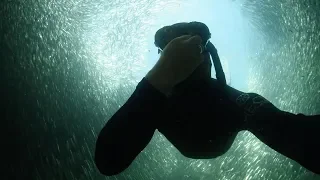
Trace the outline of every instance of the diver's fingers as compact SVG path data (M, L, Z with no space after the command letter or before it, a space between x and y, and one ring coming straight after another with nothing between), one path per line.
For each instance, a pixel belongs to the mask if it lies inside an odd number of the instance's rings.
M187 40L185 42L189 48L188 48L190 52L192 52L193 55L197 56L203 53L205 49L202 44L202 40L200 36L196 35L191 37Z
M196 35L194 36L193 36L186 40L186 42L191 44L194 45L198 46L202 44L202 38L200 36Z
M189 46L191 49L189 50L196 54L202 54L205 49L202 45L202 40L200 36L196 35L189 38L189 39L185 41Z
M183 41L187 40L191 38L189 37L193 37L190 35L183 35L174 39Z

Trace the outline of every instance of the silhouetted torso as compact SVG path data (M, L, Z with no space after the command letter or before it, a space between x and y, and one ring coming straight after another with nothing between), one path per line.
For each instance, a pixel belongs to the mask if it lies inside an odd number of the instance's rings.
M235 103L231 102L227 96L222 92L219 83L214 79L207 81L198 81L194 83L186 88L180 88L178 93L174 93L168 100L167 108L160 119L157 129L186 156L192 158L212 158L224 154L230 147L238 131L237 129L244 118L243 112L237 107Z

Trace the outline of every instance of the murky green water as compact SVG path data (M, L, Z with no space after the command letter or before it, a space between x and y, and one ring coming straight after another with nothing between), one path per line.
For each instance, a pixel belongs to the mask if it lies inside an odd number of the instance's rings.
M0 39L2 112L1 143L3 162L1 168L1 179L67 180L99 180L105 179L95 168L92 158L97 134L105 123L126 100L134 90L135 86L157 60L156 48L152 45L154 32L163 26L177 22L195 20L205 22L212 32L212 41L218 48L230 84L238 89L260 93L281 109L296 113L320 114L320 3L316 0L301 1L295 0L233 0L186 0L143 0L139 1L131 0L41 0L2 0L0 4ZM213 160L193 160L183 157L158 131L151 142L126 171L119 175L108 179L149 180L175 180L179 179L196 180L217 179L221 180L264 179L281 180L320 179L296 163L287 159L264 145L248 132L240 133L229 152L223 156Z

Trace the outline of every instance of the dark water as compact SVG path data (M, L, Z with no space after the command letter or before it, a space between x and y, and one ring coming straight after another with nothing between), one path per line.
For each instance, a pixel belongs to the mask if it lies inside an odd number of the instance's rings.
M175 7L184 1L132 1L128 0L108 1L97 0L93 1L79 0L70 1L32 0L16 1L2 0L0 6L1 110L1 175L1 179L68 180L94 180L105 179L96 170L92 160L97 134L103 125L124 102L133 91L141 73L145 69L144 48L145 38L151 27L160 26L151 20L159 15L163 7ZM250 27L261 34L261 40L256 52L246 57L249 63L249 71L248 89L263 95L280 108L288 111L309 114L320 114L320 3L316 0L303 1L293 0L246 0L239 8L244 16L250 20ZM164 137L157 132L148 146L125 172L109 179L135 179L139 180L150 179L196 179L275 179L279 180L320 179L294 162L289 160L262 144L248 132L241 132L228 154L213 160L192 160L184 158ZM227 3L238 3L236 0Z

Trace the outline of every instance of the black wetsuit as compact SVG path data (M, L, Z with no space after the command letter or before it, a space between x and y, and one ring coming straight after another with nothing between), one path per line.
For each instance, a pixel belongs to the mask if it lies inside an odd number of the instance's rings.
M185 156L193 158L213 158L223 154L228 150L237 134L241 130L248 130L270 147L282 154L296 161L308 169L316 173L320 173L320 159L319 151L320 143L319 139L320 129L320 120L319 116L305 116L301 114L296 115L279 110L264 98L254 93L244 93L225 85L221 85L217 80L213 79L198 82L178 94L174 94L169 98L159 92L144 78L138 85L136 89L129 99L112 117L107 123L99 135L96 146L95 159L96 164L100 172L108 176L118 174L128 167L135 158L147 145L151 139L156 128Z

